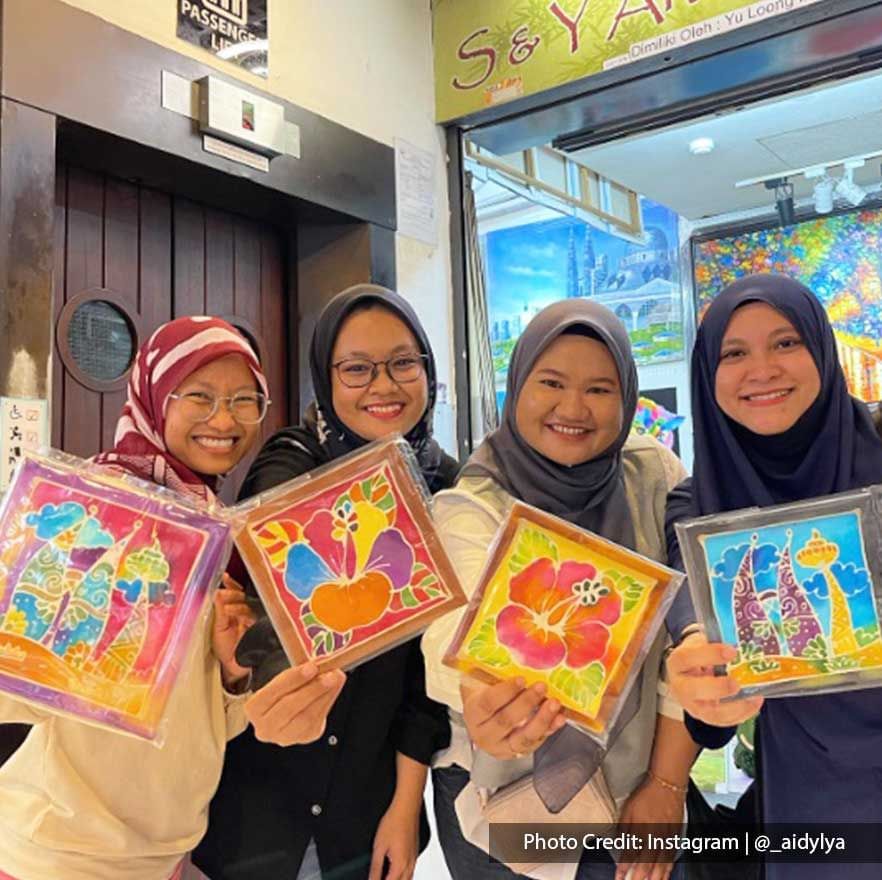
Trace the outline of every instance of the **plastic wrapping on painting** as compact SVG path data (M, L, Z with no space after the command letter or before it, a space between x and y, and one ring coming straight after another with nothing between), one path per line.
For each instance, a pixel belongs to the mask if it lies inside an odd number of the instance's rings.
M727 669L742 687L739 695L792 696L882 685L882 637L879 623L882 553L882 488L873 487L797 503L729 512L685 521L676 526L695 608L710 640L736 645L739 653Z
M231 551L230 524L169 490L58 452L44 456L26 453L0 506L0 699L16 698L48 711L162 744L163 714L205 612L207 596L222 572Z
M429 496L410 447L400 436L375 443L248 500L231 511L237 522L236 544L292 665L314 660L322 669L351 668L421 633L432 621L466 602L459 582L433 526L429 511Z
M517 501L500 529L489 552L488 562L443 662L449 666L491 682L521 677L528 683L545 682L550 696L559 700L567 717L604 746L643 663L657 637L665 615L684 577L675 571L533 507Z

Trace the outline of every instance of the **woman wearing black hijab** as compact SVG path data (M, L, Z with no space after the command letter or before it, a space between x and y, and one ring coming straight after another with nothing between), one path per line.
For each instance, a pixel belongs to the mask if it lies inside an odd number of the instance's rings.
M426 697L420 639L415 639L355 668L344 677L340 671L317 677L311 664L281 672L253 698L248 713L254 727L229 744L221 785L211 807L208 832L193 861L214 880L260 880L316 877L318 872L337 878L409 878L418 852L425 847L429 835L422 798L427 766L433 753L450 741L445 711ZM413 449L431 492L451 485L458 466L432 438L432 419L437 387L434 361L427 335L409 304L396 293L374 285L358 285L336 296L323 311L311 341L310 366L316 398L302 426L281 431L269 440L252 467L240 494L248 498L395 432L403 434ZM254 625L241 646L260 684L287 664L267 620Z
M550 305L534 317L515 346L509 367L506 399L500 428L488 437L466 464L454 489L436 497L435 521L466 591L473 592L497 530L515 500L521 500L659 561L665 562L664 516L666 493L686 475L675 455L653 439L629 434L638 396L636 370L626 329L608 308L583 299L568 299ZM558 701L546 698L541 684L527 688L515 681L460 689L460 677L440 661L462 614L455 612L430 627L423 640L429 695L451 707L452 746L435 760L433 776L436 822L448 866L455 880L514 877L513 871L486 856L477 789L497 789L532 774L532 784L547 810L548 823L570 802L581 820L600 819L583 813L595 771L602 777L621 819L634 822L681 823L685 788L696 749L682 725L682 711L659 699L658 676L666 634L660 633L645 660L639 678L627 697L614 739L606 753L563 719ZM622 880L629 869L602 850L594 864L588 851L581 864L554 865L559 880ZM648 854L635 863L629 876L641 880L678 876L683 868ZM689 600L675 602L666 619L674 639L692 619ZM554 638L547 615L537 614L531 624L539 639Z
M780 276L756 275L729 286L710 306L699 329L692 361L692 403L695 432L694 476L671 494L668 507L668 534L672 559L680 561L672 525L679 519L741 508L803 500L878 483L882 478L882 446L866 406L849 395L838 359L833 332L823 308L811 292L796 281ZM669 684L692 717L686 723L698 743L718 748L734 735L734 725L759 711L756 746L761 812L765 822L879 822L882 818L882 688L795 698L720 700L739 691L730 676L713 677L712 668L733 659L736 650L693 634L668 657ZM766 864L767 880L878 877L878 865L833 865L827 864Z

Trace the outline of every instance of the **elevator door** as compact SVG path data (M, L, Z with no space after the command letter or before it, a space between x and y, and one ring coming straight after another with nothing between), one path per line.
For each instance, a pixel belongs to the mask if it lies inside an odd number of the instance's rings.
M159 191L73 166L59 165L56 184L55 347L53 360L52 445L87 458L112 445L115 426L125 399L126 380L136 348L162 323L178 316L204 314L225 317L256 342L267 374L273 402L263 428L264 438L288 421L289 387L297 388L297 377L288 376L288 340L297 336L287 331L289 314L284 236L274 227ZM241 480L243 466L226 483L223 495L229 501Z

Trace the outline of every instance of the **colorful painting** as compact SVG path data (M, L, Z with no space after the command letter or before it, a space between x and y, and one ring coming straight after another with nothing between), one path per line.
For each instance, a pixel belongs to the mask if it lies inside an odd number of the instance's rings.
M150 740L157 740L162 714L190 644L198 615L229 554L230 526L164 494L139 488L115 477L28 454L14 477L0 513L0 692Z
M407 444L400 440L375 444L328 467L322 473L300 478L258 498L258 505L249 513L236 542L278 634L293 664L315 660L324 669L351 667L421 632L436 618L466 602L461 588L433 527Z
M832 690L854 686L856 672L862 682L868 669L882 676L882 642L872 570L880 545L878 513L869 499L874 490L863 490L813 502L704 518L677 526L695 603L710 638L737 646L739 653L729 668L746 693L782 694L809 689Z
M676 388L665 388L645 392L641 390L633 422L634 433L652 436L679 456L679 440L678 431L685 421L685 416L676 414L677 401Z
M779 273L798 279L814 292L825 308L835 331L840 358L853 394L865 401L882 400L882 225L882 208L873 208L820 218L785 227L777 227L696 243L693 250L696 305L699 320L712 301L725 286L746 275L756 273Z
M529 506L517 502L503 526L467 614L444 660L449 666L495 681L522 676L527 683L546 682L549 695L559 700L568 716L602 739L609 730L642 660L658 633L664 611L682 580L682 575Z
M485 235L489 324L498 401L501 408L511 350L527 324L538 311L558 299L580 297L593 299L610 308L626 325L638 365L684 359L683 324L679 270L678 216L666 207L641 198L641 206L646 240L641 245L599 230L573 218L563 218L489 232Z

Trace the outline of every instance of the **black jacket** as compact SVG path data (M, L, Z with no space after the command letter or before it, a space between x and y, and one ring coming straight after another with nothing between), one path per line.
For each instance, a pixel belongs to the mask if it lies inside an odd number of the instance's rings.
M250 727L228 745L221 785L211 805L208 832L193 856L194 863L213 880L295 880L309 839L315 840L324 877L351 880L368 876L375 831L395 792L397 751L428 766L433 753L449 744L450 732L446 709L426 697L423 660L418 637L350 671L342 692L331 711L323 738L312 744L285 748L259 742ZM256 494L323 463L309 435L301 429L290 429L273 437L255 462L243 488L243 496ZM433 492L453 484L457 462L445 455L441 468L427 477ZM420 824L420 849L428 843L429 831L424 808Z

